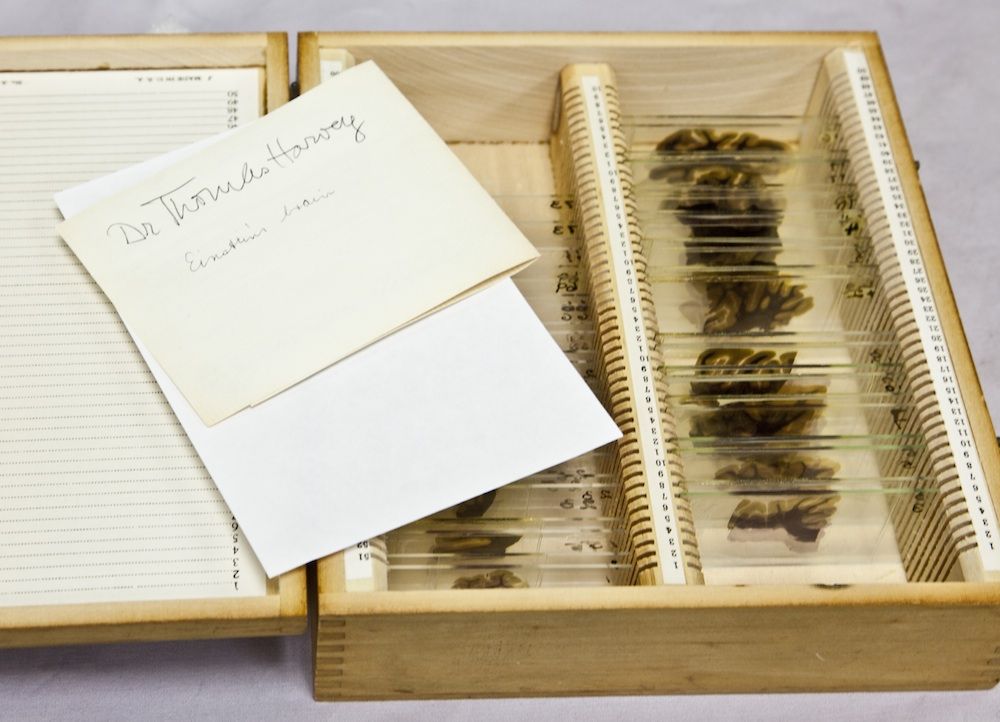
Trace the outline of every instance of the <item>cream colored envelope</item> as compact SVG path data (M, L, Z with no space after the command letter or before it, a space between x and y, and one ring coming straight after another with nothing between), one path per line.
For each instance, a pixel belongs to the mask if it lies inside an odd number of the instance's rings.
M422 316L536 259L536 251L375 64L368 62L350 70L217 143L59 225L60 233L203 421L210 425L263 401Z

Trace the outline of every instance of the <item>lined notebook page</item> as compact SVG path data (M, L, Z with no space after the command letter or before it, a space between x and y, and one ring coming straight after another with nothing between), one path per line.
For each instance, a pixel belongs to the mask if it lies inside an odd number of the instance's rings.
M110 303L53 229L60 220L53 193L243 123L261 114L259 69L209 70L46 73L0 73L0 606L61 603L263 595L267 584L262 570ZM169 303L169 299L151 298L150 303Z

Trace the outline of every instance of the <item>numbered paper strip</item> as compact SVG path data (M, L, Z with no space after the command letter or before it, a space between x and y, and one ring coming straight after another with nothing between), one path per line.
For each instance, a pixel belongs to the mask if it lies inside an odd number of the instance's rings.
M337 59L321 59L320 63L321 79L324 80L331 78L341 73L344 69L344 64L343 60Z
M640 438L642 463L649 488L650 510L663 584L686 584L680 538L670 476L665 455L655 381L643 319L643 310L635 267L623 192L618 171L612 131L601 81L597 76L583 76L581 80L594 148L595 162L603 199L605 218L618 299L625 324L622 335L629 371L635 385L634 392L637 405L636 423Z
M372 556L372 546L370 541L366 540L344 550L345 578L346 582L370 581L374 579L374 562Z
M864 134L876 176L884 210L931 375L935 392L975 532L983 568L989 571L1000 571L1000 535L997 518L958 383L896 165L866 59L862 51L846 51L844 57L852 89L859 108Z

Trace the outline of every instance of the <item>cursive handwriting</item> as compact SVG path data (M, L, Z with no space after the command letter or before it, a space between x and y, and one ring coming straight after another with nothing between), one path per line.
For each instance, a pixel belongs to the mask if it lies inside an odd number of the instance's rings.
M352 115L348 117L342 116L327 125L320 127L315 134L308 134L303 137L301 142L296 142L286 149L279 138L275 138L275 148L268 142L267 147L268 156L267 160L282 168L295 163L304 153L323 142L331 140L334 131L353 129L355 143L363 143L367 137L362 129L364 122Z
M194 273L225 257L242 245L259 238L269 230L263 225L254 233L248 223L243 223L249 233L242 235L238 235L230 239L222 249L214 253L199 257L191 251L186 252L184 258L190 272Z
M213 187L205 186L192 193L186 188L197 179L191 178L173 189L140 204L144 206L159 202L162 208L166 210L175 225L180 226L185 217L196 212L225 195L241 192L254 181L266 176L271 170L267 167L252 168L248 163L244 162L239 180L217 185ZM190 195L178 198L175 194L180 194L182 190Z
M330 190L324 193L320 193L310 198L304 198L290 208L286 202L284 205L284 210L281 222L283 222L295 213L303 210L318 203L334 194L335 190Z
M148 222L143 222L138 226L126 223L114 223L108 226L106 230L106 236L111 237L116 233L120 234L122 240L128 245L146 240L151 235L159 235L159 232Z
M139 204L140 207L151 207L162 209L175 226L181 226L184 221L196 213L228 197L239 193L267 176L272 170L283 169L295 164L305 153L318 146L332 140L339 131L346 131L356 144L364 143L368 136L363 129L364 121L353 115L342 116L321 126L314 132L303 135L300 141L288 144L277 138L265 144L265 156L262 162L243 161L240 168L239 177L215 184L199 185L197 177L192 177L182 183ZM150 221L144 220L137 223L116 222L109 225L106 232L108 236L120 235L128 246L160 233ZM302 208L286 210L286 218L289 213ZM317 196L312 202L323 199ZM305 207L309 204L299 204Z

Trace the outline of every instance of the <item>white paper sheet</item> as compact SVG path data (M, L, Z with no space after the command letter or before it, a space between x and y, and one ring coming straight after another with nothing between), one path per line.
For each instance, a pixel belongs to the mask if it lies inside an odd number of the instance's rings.
M58 231L204 421L210 425L265 400L361 348L488 281L515 270L537 258L537 252L378 67L369 61L346 72L226 138L93 206L60 226Z
M208 428L137 338L137 345L270 577L556 464L621 437L619 431L510 281L505 280L395 333L267 401ZM117 189L123 181L113 175L57 195L57 200L67 217ZM148 168L161 167L173 158L154 160Z

